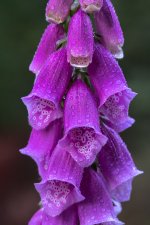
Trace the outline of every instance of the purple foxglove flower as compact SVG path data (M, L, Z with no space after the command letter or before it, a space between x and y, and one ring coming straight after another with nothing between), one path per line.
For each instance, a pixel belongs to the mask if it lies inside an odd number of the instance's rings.
M95 50L93 58L93 62L91 64L88 69L90 80L95 90L98 97L99 103L99 111L107 118L112 122L115 124L120 124L125 122L128 118L128 110L130 103L135 96L136 94L129 89L121 69L118 64L117 62L109 52L100 44L96 44L95 46Z
M116 187L116 188L111 191L111 194L114 199L120 202L125 202L130 200L132 189L132 183L133 179L131 179L127 181Z
M65 134L64 138L59 143L70 153L73 158L80 166L85 167L91 165L94 161L98 152L100 151L101 147L105 144L107 140L105 136L101 133L100 129L98 113L95 101L90 91L86 85L79 79L73 85L69 91L67 95L65 103L64 116L64 124Z
M48 215L54 217L60 214L66 209L75 203L82 201L84 198L80 191L80 183L82 178L83 170L72 158L68 152L64 149L60 148L59 144L58 144L51 157L51 159L49 163L49 167L47 173L47 178L42 181L41 183L35 184L35 186L37 190L40 194L42 200L42 204L45 211Z
M77 211L75 206L73 206L66 210L60 215L55 217L51 217L46 214L43 209L38 210L31 219L28 225L77 225L78 222Z
M57 41L65 37L63 36L65 35L63 27L60 25L50 24L52 25L48 25L44 33L38 46L37 50L31 63L29 68L30 70L31 71L37 75L43 66L50 55L52 53L56 50L56 47Z
M80 225L82 225L104 224L104 225L108 223L109 225L114 223L114 224L118 225L122 224L121 222L117 220L114 210L111 198L101 178L96 172L91 169L85 169L85 171L82 182L81 183L81 190L84 196L85 196L85 200L79 203L78 206L78 212L80 221Z
M62 136L62 120L60 119L61 120L56 120L51 123L47 128L40 130L32 130L30 138L27 146L19 151L21 152L21 153L29 156L37 163L40 176L43 178L46 176L50 158L52 153L58 142L58 141Z
M42 129L46 127L53 121L58 118L62 117L62 112L60 107L60 103L68 85L72 74L72 69L67 60L66 52L66 48L62 48L51 55L43 67L35 81L35 83L32 92L27 96L23 98L22 99L28 110L29 118L29 122L32 127L37 130Z
M92 62L93 50L93 44L94 42L92 25L89 17L87 14L80 10L78 10L74 16L71 19L69 26L68 35L67 53L68 63L69 61L71 65L77 67L86 67Z
M92 13L97 11L101 11L100 10L103 4L103 0L79 0L80 2L80 3L82 10L88 13Z
M124 39L122 30L117 16L114 8L110 0L103 0L103 6L99 13L96 13L95 16L95 22L97 31L100 36L102 36L102 39L107 49L111 51L113 55L117 58L123 58L123 53L122 48L124 43Z
M131 155L127 149L127 148L125 144L120 137L114 130L110 128L103 124L102 128L103 134L107 136L108 140L106 144L102 149L98 156L98 160L100 168L100 169L108 184L109 189L112 190L116 188L118 186L129 180L142 173L136 168L136 167L132 159Z
M46 11L46 20L49 22L53 22L59 24L59 23L63 23L66 19L69 14L70 9L73 2L73 0L49 0L47 4Z

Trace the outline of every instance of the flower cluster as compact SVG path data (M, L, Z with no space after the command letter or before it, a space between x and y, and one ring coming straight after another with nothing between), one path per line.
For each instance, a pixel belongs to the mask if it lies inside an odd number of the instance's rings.
M46 20L50 23L46 28L30 66L30 70L36 75L34 85L30 94L22 99L28 110L28 117L32 130L28 144L25 148L21 149L21 153L30 156L37 164L41 182L35 184L35 188L39 192L41 199L41 207L30 220L29 225L119 225L124 224L116 218L121 211L121 203L130 199L133 178L141 173L136 167L128 150L119 133L131 126L135 122L128 113L130 103L136 94L129 88L122 71L118 63L115 58L122 58L123 54L122 47L124 43L124 37L114 8L110 0L81 0L77 1L69 0L49 0L46 9Z

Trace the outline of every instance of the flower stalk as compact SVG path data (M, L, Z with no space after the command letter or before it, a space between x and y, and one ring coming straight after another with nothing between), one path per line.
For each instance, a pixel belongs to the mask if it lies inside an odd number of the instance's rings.
M19 151L22 153L29 156L36 162L41 181L34 185L41 198L39 209L31 219L29 225L120 225L124 224L116 218L122 209L121 203L130 199L133 178L142 173L137 169L130 153L120 136L120 133L130 127L135 122L129 115L129 110L130 104L136 94L129 87L122 71L116 59L124 57L122 48L124 43L123 32L114 8L110 0L49 0L46 9L46 20L50 23L45 30L41 40L29 68L35 75L35 81L31 93L22 99L28 111L29 124L32 128L31 135L27 146Z

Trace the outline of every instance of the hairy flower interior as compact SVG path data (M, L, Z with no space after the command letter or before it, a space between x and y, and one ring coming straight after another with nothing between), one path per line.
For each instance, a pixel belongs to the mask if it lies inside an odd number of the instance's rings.
M51 180L46 183L46 187L44 191L44 198L42 200L43 205L47 204L50 208L54 206L59 208L62 205L66 203L68 195L70 194L74 186L66 182L55 180Z
M53 22L59 24L63 22L64 18L62 18L59 16L55 14L52 13L48 13L50 14L46 15L46 20L49 22Z
M51 114L56 108L53 102L40 98L36 96L34 96L30 99L30 103L29 103L31 108L29 114L29 119L33 127L40 127L38 128L46 127L48 125L51 115Z
M93 154L98 147L98 143L96 135L94 129L86 127L82 127L80 128L76 128L70 131L68 135L70 146L72 148L87 159L90 159Z
M85 57L77 57L71 56L70 62L72 66L76 67L83 68L87 67L91 62L91 60L89 56Z
M88 13L92 13L100 10L101 6L97 3L93 3L88 5L87 4L83 4L82 8L83 8L84 11Z

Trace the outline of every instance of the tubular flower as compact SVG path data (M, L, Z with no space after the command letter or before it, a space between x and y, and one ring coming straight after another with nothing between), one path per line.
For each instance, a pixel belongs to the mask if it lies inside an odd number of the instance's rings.
M29 121L32 129L29 141L26 147L19 151L23 154L29 156L36 162L40 178L40 182L34 185L41 198L40 208L33 216L28 224L33 225L120 225L124 224L117 217L121 213L122 209L121 203L129 200L131 195L133 179L142 172L137 169L131 155L119 134L121 132L132 126L135 121L129 114L129 110L130 104L136 94L128 85L121 69L115 57L121 58L122 48L124 41L122 30L113 6L110 0L80 0L79 2L75 0L49 0L46 9L46 20L51 23L46 29L31 63L29 69L36 74L34 84L31 93L27 96L22 98L23 102L27 108ZM94 13L93 18L90 13Z
M33 128L38 130L46 127L50 124L49 123L59 118L62 117L62 114L60 106L60 101L61 101L64 94L71 78L72 69L70 65L68 64L66 56L66 50L67 49L63 48L58 51L52 54L48 59L39 74L35 82L32 92L26 97L22 98L22 99L24 103L27 107L29 116L29 122Z
M100 12L95 14L95 21L96 29L99 35L102 37L102 41L106 48L108 48L111 52L116 58L123 58L123 53L122 49L124 42L124 38L122 30L117 16L114 8L110 0L103 0L103 6Z
M49 22L53 22L59 24L64 22L69 14L69 13L71 6L72 2L73 4L73 0L49 0L47 4L46 11L46 20Z
M55 51L56 51L57 43L57 42L65 36L64 30L62 26L61 25L51 24L49 25L48 25L43 35L39 44L36 52L30 65L29 70L36 74L37 75L40 71L43 66L50 55L51 54Z
M65 134L64 138L59 142L71 155L76 162L81 166L86 167L92 164L94 161L98 152L99 152L102 146L106 143L107 139L101 132L99 122L98 111L93 97L90 91L87 87L81 80L77 80L71 88L68 93L66 98L64 112L64 128Z
M70 206L77 202L84 200L84 196L81 194L80 189L80 183L82 178L83 170L72 158L66 150L59 147L61 146L57 145L51 157L49 162L49 166L47 171L47 175L45 179L43 179L41 183L36 184L36 188L39 193L40 193L42 201L42 204L44 208L46 213L51 216L54 217L58 215Z
M20 150L22 154L28 155L29 156L36 162L38 166L39 174L43 177L45 177L46 176L50 158L52 154L52 153L56 146L59 140L62 136L62 131L63 133L62 126L62 121L63 120L59 119L54 121L46 128L41 130L37 130L33 129L31 133L29 141L27 146L24 148Z
M81 68L87 67L92 61L93 51L93 47L94 43L93 34L92 24L87 14L80 10L71 18L71 20L69 26L68 35L67 50L67 54L68 62L73 66Z
M82 10L88 13L92 13L95 12L100 11L101 8L103 4L103 0L80 0L80 3Z

